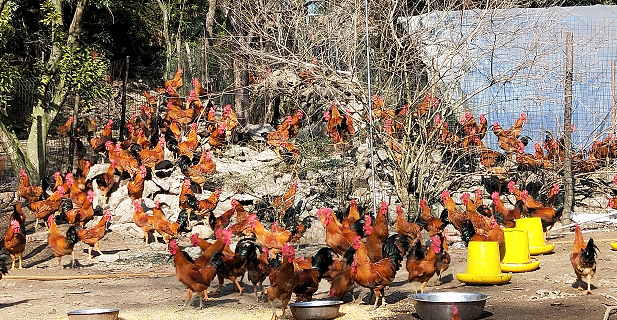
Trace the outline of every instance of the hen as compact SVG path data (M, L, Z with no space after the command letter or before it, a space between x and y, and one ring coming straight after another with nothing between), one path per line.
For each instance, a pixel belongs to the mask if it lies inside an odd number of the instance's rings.
M187 299L182 309L184 309L192 297L194 291L199 297L200 310L203 306L203 300L209 300L207 290L211 282L214 278L218 268L222 267L222 262L218 254L213 254L212 259L208 259L208 262L201 266L197 266L189 260L188 256L177 246L175 238L169 244L170 252L173 256L177 279L187 287Z
M22 169L20 173L20 177L21 179L20 184L18 188L18 195L28 201L28 203L34 202L40 199L43 191L41 187L34 186L30 185L29 177L26 173L26 171Z
M293 246L289 245L284 245L282 248L282 262L277 272L270 276L270 286L267 290L268 300L270 302L273 313L273 318L276 318L276 309L274 309L273 301L278 298L282 303L282 313L281 318L284 318L286 308L292 295L293 291L297 284L297 280L295 276L293 261L295 253Z
M133 179L128 182L127 186L127 190L132 202L137 199L141 199L143 194L145 180L147 173L146 167L142 165L139 168L139 174L134 175Z
M18 201L14 206L14 210L11 215L9 225L4 240L4 247L6 248L12 259L11 271L15 269L15 260L19 258L19 269L23 269L22 264L22 255L25 249L26 240L25 229L25 216L21 209L21 205Z
M591 285L590 281L596 270L596 262L597 250L599 251L592 238L590 238L587 244L584 243L582 232L579 225L575 224L575 237L573 245L573 250L570 256L570 261L573 267L578 280L578 286L577 290L582 290L582 276L587 276L587 294L591 294Z
M185 155L192 159L194 153L198 146L197 135L197 123L191 124L191 129L188 135L187 140L178 144L178 155Z
M78 230L78 226L70 226L66 233L66 236L61 233L56 224L53 216L49 216L48 220L49 232L48 239L48 243L54 254L58 260L58 267L62 268L61 261L62 256L72 254L72 259L71 268L74 268L75 262L74 249L74 245L79 241Z
M264 228L264 227L258 219L256 214L253 214L248 217L248 221L255 234L257 240L262 246L266 247L274 253L282 249L284 245L288 242L291 236L291 232L287 230L280 232L271 232Z
M395 223L395 230L398 234L407 235L413 239L417 238L421 238L420 231L423 229L415 223L408 222L404 216L403 210L401 205L397 205L397 219ZM425 200L424 202L425 206L426 204ZM422 199L421 202L422 205ZM430 208L429 211L430 213Z
M436 271L436 255L441 252L441 241L439 237L431 237L431 244L425 255L420 241L416 241L413 251L408 255L406 267L408 272L408 281L413 284L414 281L421 282L420 292L423 293L428 281L432 278ZM417 293L417 288L413 290Z
M92 257L91 253L93 248L98 251L99 255L103 255L99 247L99 241L104 237L106 229L106 225L111 219L112 212L108 209L106 212L97 224L91 228L87 229L83 229L78 231L78 236L81 241L89 246L88 249L88 259L92 261Z
M69 133L71 129L73 121L73 116L69 116L68 120L62 125L61 125L57 128L57 132L59 136L65 137L67 133Z
M38 228L39 220L45 221L48 217L53 215L59 209L61 205L61 201L64 196L65 189L61 185L48 199L30 203L28 207L36 219L35 230Z
M141 205L141 199L137 199L133 201L134 211L133 220L136 225L143 231L145 239L145 245L148 245L149 233L154 231L153 222L153 216L146 214L143 209Z
M420 199L420 206L422 217L426 223L424 227L427 232L428 232L430 237L432 237L443 233L444 230L448 223L447 210L442 211L442 217L438 218L432 216L430 207L428 205L425 199Z
M90 144L92 148L95 152L102 152L104 149L108 141L111 141L112 137L112 128L113 122L110 118L105 126L100 136L98 137L93 138L90 140Z

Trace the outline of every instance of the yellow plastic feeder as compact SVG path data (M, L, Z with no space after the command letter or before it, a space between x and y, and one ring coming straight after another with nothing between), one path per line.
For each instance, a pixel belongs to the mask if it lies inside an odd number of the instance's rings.
M611 247L613 250L617 250L617 241L613 241L612 243L611 241Z
M467 266L466 273L460 273L456 275L458 280L467 284L491 285L500 284L505 284L511 280L512 274L510 273L502 273L500 262L500 255L498 243L491 241L470 241L468 247Z
M554 244L547 244L544 237L544 233L541 220L539 217L532 217L530 218L524 218L516 219L516 228L526 230L528 231L529 246L529 250L531 255L536 255L549 253L553 251L555 246Z
M501 263L501 270L508 272L525 272L534 270L538 268L541 262L536 258L530 256L528 235L528 231L526 230L515 228L504 228L505 244L505 255Z

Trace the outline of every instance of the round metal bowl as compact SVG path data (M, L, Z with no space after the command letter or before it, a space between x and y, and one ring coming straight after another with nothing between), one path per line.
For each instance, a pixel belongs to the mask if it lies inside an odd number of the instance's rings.
M75 310L67 312L69 320L117 320L120 309L110 308L108 309L89 309Z
M315 301L299 302L288 304L295 319L300 320L320 320L331 319L336 318L339 314L339 308L343 301L321 300Z
M489 297L487 294L460 292L434 292L430 293L422 293L409 295L413 301L416 311L419 317L424 320L448 320L452 318L452 305L456 305L458 309L459 315L463 320L474 320L480 317L484 309L486 301Z

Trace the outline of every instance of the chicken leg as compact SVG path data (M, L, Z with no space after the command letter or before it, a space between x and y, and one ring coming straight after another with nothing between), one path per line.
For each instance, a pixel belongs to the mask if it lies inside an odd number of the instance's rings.
M587 276L587 284L588 288L587 289L586 294L590 294L592 293L590 288L591 284L590 285L591 278L591 274L590 272Z
M380 292L378 290L374 290L375 297L375 301L374 305L373 310L377 309L380 296Z
M181 310L185 310L186 307L188 303L192 297L192 290L189 288L187 288L187 299Z
M103 255L102 251L101 251L99 246L99 242L97 241L95 244L95 251L96 249L98 253L99 252L100 255Z

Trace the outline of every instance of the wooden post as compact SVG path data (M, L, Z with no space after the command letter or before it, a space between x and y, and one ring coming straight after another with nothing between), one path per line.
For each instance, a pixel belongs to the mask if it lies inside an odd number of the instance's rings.
M611 60L611 99L612 103L613 119L613 135L615 135L616 128L615 127L617 124L617 98L615 95L615 62L614 58L612 62Z
M80 101L80 95L78 91L75 95L74 103L73 116L73 121L71 125L70 136L69 140L70 142L69 147L68 172L72 172L74 164L74 155L76 140L75 130L78 117L78 109Z
M119 139L122 140L125 138L124 134L126 129L125 128L126 114L125 116L126 110L126 89L128 78L128 73L130 56L126 56L125 66L124 71L124 75L122 87L122 98L121 103L122 107L121 114L120 128Z
M567 33L566 50L566 71L564 87L565 96L564 113L564 176L563 178L564 182L565 196L564 209L561 220L563 224L567 224L571 223L570 215L573 209L574 202L573 189L572 160L571 120L572 112L573 57L573 34L569 32Z

